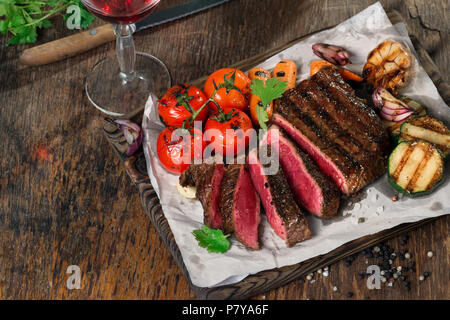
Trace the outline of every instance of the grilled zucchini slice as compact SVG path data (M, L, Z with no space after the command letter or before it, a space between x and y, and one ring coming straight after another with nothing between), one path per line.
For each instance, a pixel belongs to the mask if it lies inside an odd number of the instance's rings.
M400 137L402 141L412 140L413 139L421 139L429 142L434 144L446 158L450 153L450 131L442 122L431 116L427 115L428 116L416 117L409 119L402 124L400 130Z
M401 142L394 150L389 157L388 164L388 180L394 189L409 196L414 197L428 194L434 190L443 179L444 175L444 163L442 155L434 145L425 141L419 140Z

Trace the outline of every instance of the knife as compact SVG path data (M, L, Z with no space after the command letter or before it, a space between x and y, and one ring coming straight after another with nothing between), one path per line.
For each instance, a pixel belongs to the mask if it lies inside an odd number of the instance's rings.
M19 59L20 63L30 66L36 66L43 65L62 60L75 55L89 50L105 43L115 40L113 27L110 23L99 27L37 46L24 50ZM163 24L217 6L230 0L191 0L191 1L163 10L151 14L142 20L136 23L136 32L151 27Z

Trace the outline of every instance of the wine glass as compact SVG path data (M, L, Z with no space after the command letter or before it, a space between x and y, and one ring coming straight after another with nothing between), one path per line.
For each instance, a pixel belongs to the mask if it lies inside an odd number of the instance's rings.
M135 48L132 35L135 30L134 23L151 13L159 5L160 0L81 0L87 9L100 18L113 24L113 28L116 36L116 58L110 57L98 62L86 78L85 89L88 97L92 104L104 113L114 117L130 117L143 107L150 93L160 96L171 86L171 79L167 67L157 58L147 53L135 52Z

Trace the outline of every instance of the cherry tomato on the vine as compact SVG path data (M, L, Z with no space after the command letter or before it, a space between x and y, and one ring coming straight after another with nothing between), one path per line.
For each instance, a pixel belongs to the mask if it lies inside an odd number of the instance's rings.
M250 92L249 88L251 81L244 72L238 69L228 68L224 68L216 71L209 76L206 81L204 87L204 92L209 99L216 89L216 93L214 99L220 107L226 110L230 110L233 108L245 111L248 107L249 103L248 96ZM217 107L214 103L210 103L210 109L214 112L218 111Z
M187 118L191 117L193 113L201 108L207 99L204 93L197 87L186 84L182 85L176 85L169 89L165 94L158 102L158 114L165 125L176 128L181 128L184 122ZM205 106L198 114L195 119L195 121L205 121L208 115L208 106ZM186 123L185 127L187 128L193 125L192 124Z

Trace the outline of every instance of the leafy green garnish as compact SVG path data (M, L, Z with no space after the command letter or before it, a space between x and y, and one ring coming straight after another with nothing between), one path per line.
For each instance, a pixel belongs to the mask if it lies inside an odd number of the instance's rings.
M224 235L222 231L218 229L212 229L204 225L201 230L195 230L192 232L198 242L199 246L204 247L202 248L207 248L208 252L224 253L224 252L228 251L231 245L230 241L227 238L231 235Z
M251 85L250 84L251 93L259 97L261 100L257 107L257 111L258 121L262 129L267 129L268 116L267 111L267 106L269 106L272 101L282 96L287 86L287 81L282 81L278 78L270 78L264 81L259 79L253 79Z
M37 37L37 30L50 27L52 24L49 19L59 14L63 14L65 19L69 17L65 12L70 5L77 5L80 9L81 20L80 25L81 28L87 28L96 17L85 9L80 0L0 0L0 33L5 34L10 33L12 36L6 45L17 44L32 43L36 41Z

